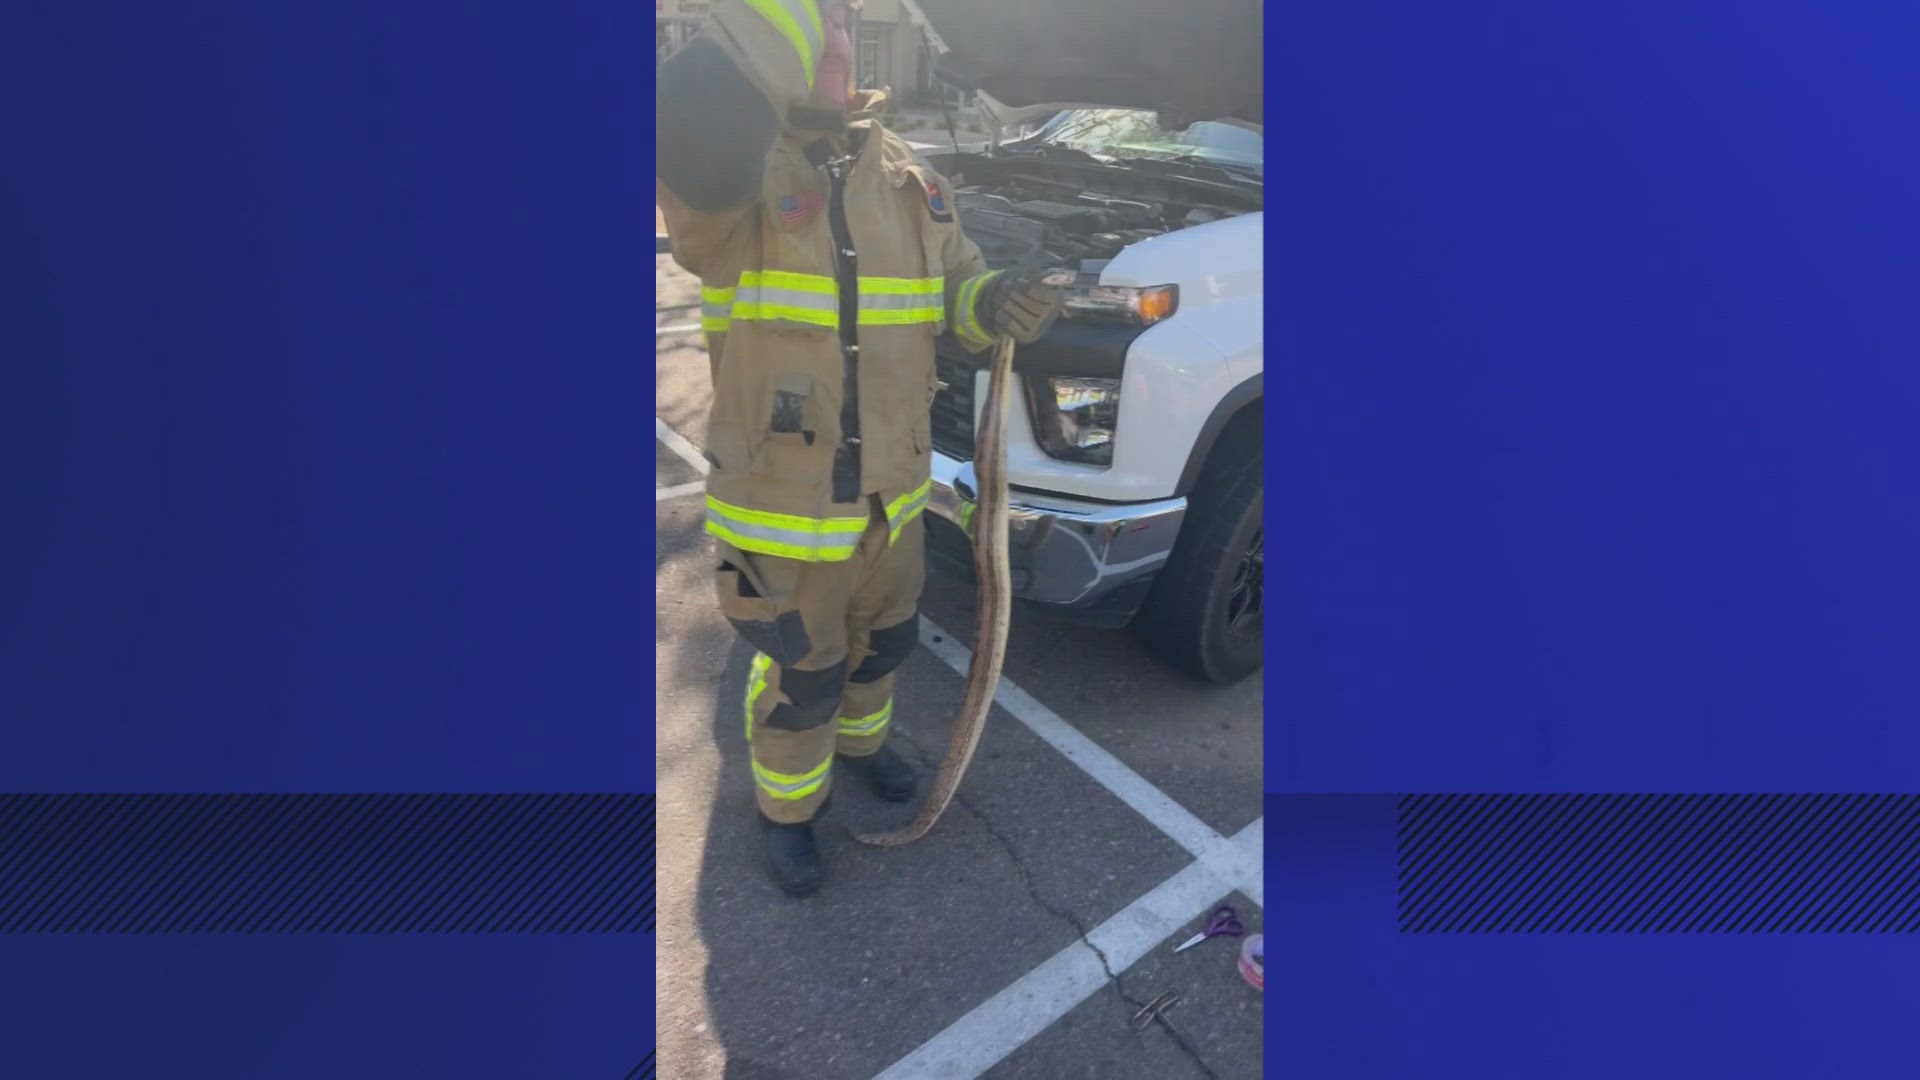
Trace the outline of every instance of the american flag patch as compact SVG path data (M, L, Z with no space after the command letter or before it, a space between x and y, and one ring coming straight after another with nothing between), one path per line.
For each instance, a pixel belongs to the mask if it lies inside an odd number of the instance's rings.
M819 210L824 204L824 199L820 194L812 192L801 192L780 197L778 201L778 215L782 223L790 225L803 220Z

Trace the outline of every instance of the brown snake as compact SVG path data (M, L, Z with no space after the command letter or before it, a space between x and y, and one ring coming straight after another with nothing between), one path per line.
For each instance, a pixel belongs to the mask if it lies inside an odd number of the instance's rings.
M889 832L852 833L859 841L882 847L907 844L925 835L951 801L971 760L985 726L999 680L1008 633L1011 598L1006 512L1008 503L1004 425L1006 384L1010 381L1014 347L1013 337L1003 333L996 340L990 368L990 381L977 440L975 460L977 510L975 516L974 562L978 584L974 644L961 709L952 726L948 747L929 796L910 825Z

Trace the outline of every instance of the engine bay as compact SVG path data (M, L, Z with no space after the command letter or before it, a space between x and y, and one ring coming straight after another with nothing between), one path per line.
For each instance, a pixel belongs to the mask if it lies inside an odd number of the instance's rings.
M967 155L958 163L954 198L964 231L977 244L990 267L1064 266L1090 273L1131 245L1176 230L1259 210L1262 196L1256 191L1241 192L1221 185L1195 183L1162 174L1139 174L1126 170L1031 163Z

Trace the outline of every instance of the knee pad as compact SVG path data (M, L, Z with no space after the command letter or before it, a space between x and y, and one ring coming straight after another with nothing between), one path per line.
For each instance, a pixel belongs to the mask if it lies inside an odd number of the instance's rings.
M871 631L869 638L870 653L849 678L854 683L871 683L895 671L918 644L918 613L900 623Z
M765 720L766 726L788 730L807 730L832 721L847 680L846 663L841 661L828 668L817 671L799 670L783 666L780 670L780 691L788 700L776 706Z

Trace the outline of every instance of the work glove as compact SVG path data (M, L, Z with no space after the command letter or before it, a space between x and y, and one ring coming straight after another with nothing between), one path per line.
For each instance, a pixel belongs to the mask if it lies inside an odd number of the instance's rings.
M991 334L1009 333L1017 343L1026 344L1037 340L1050 326L1061 310L1063 281L1071 278L1066 272L1044 269L1004 270L993 275L976 293L974 317Z

